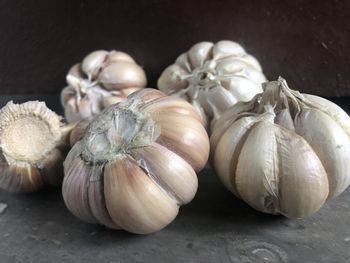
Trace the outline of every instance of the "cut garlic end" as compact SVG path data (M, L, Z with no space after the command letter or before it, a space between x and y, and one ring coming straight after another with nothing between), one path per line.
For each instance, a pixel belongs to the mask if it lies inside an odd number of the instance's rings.
M139 111L136 106L134 107L133 101L127 101L123 104L113 105L105 110L100 116L92 121L88 127L83 138L84 150L83 148L82 156L87 162L98 163L104 163L112 160L120 155L127 154L132 149L149 145L151 143L156 140L159 135L159 129L156 125L151 117L148 113Z
M0 111L0 143L3 154L10 160L17 161L35 162L45 157L47 153L51 151L55 147L61 136L61 118L53 112L49 110L43 102L29 102L22 104L14 104L10 102Z
M45 179L40 177L51 176L51 173L57 166L62 165L62 158L57 157L56 151L56 147L60 147L63 142L63 137L61 117L57 115L46 107L45 102L32 101L21 104L16 104L9 102L0 112L0 143L1 149L0 153L3 160L3 172L0 177L14 177L10 179L0 179L0 187L10 191L26 192L33 191L41 187ZM49 184L52 181L61 181L60 178L56 180L52 178L47 180ZM50 166L55 167L51 172ZM17 185L14 188L10 185ZM60 173L58 177L62 177Z

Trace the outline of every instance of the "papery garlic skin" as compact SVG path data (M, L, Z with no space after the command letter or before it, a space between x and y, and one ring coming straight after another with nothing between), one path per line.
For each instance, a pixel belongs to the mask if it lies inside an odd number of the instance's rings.
M215 122L211 139L210 137L214 166L223 184L237 196L245 201L254 208L265 213L282 214L290 218L303 218L317 212L328 199L336 196L343 192L350 184L350 128L350 118L340 107L329 101L316 96L305 94L289 89L285 81L281 78L277 81L264 83L264 93L256 95L250 102L241 102L226 111L219 120Z
M47 108L44 102L32 101L20 104L15 104L11 101L4 107L0 110L0 188L15 193L19 192L24 193L33 192L41 188L45 185L50 185L57 186L61 185L63 178L63 164L64 154L68 145L68 137L72 126L65 126L61 121L61 117L56 114Z
M266 79L259 63L254 57L246 53L243 47L236 42L224 40L216 43L206 42L201 42L196 44L187 52L179 56L174 64L166 68L158 80L158 88L168 94L181 97L189 101L196 109L201 116L204 122L209 124L209 121L218 119L225 110L239 101L248 101L256 94L262 92L261 85Z
M90 116L94 116L113 103L117 103L124 99L130 94L135 91L145 87L147 82L145 73L141 67L126 53L114 50L109 52L104 50L98 50L89 54L83 59L82 63L75 64L69 71L67 77L68 86L61 91L61 103L65 110L65 115L68 122L77 122Z
M64 163L65 175L63 186L63 196L68 209L81 220L92 223L98 223L114 229L123 229L133 233L144 234L150 233L160 230L173 221L179 211L179 207L191 201L196 193L198 185L196 172L202 169L207 161L209 153L209 140L200 118L193 107L182 99L167 96L158 90L148 89L143 89L132 94L125 100L106 109L89 123L84 121L77 125L73 141L75 142Z

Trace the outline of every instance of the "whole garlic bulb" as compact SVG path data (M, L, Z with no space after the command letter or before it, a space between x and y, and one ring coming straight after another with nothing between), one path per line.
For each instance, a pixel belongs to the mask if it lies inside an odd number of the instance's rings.
M124 99L130 94L135 91L145 87L147 82L145 73L141 67L126 53L118 51L111 51L99 50L91 53L84 58L81 64L74 65L69 71L67 77L68 86L61 91L61 102L65 110L65 115L68 122L76 122L82 119L98 114L105 108Z
M225 110L239 101L247 101L251 99L258 93L262 92L261 83L266 80L259 63L254 57L246 53L243 47L237 43L232 41L220 41L214 44L210 42L201 42L196 44L187 52L180 55L174 64L166 68L158 80L158 88L168 94L181 97L189 101L196 109L206 123L218 119Z
M191 201L197 190L197 179L196 172L202 169L206 163L209 153L209 139L198 115L190 104L181 99L167 96L160 91L152 89L143 89L130 95L127 99L104 110L101 114L94 118L87 128L83 125L78 129L87 129L79 141L74 144L64 163L65 173L63 185L63 196L68 209L76 216L82 220L91 223L99 223L114 229L122 229L135 233L144 234L158 231L170 223L176 217L180 206Z
M224 185L237 196L259 211L275 214L279 213L291 218L300 218L311 215L320 209L327 199L337 196L345 190L350 183L350 117L337 105L323 98L298 92L288 88L286 81L279 77L279 80L265 83L263 92L250 101L238 103L227 111L215 124L211 140L215 168Z
M69 131L72 127L63 125L59 116L47 108L44 102L32 101L21 104L15 104L11 101L4 107L0 110L0 188L4 189L10 192L32 192L38 190L45 184L57 186L61 185L63 178L63 162L65 149L68 145L67 139Z

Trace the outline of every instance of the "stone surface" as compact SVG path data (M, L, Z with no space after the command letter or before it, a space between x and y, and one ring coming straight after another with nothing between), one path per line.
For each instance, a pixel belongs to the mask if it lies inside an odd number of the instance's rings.
M157 233L145 236L134 235L123 231L112 231L101 226L85 224L77 219L66 209L59 189L46 189L37 193L22 195L13 195L0 190L0 202L8 204L8 208L0 217L0 263L15 263L24 262L28 263L67 262L82 263L103 262L108 263L131 262L164 263L191 262L198 263L211 262L238 263L289 262L346 263L350 262L350 211L349 207L350 197L350 189L335 199L330 201L316 214L309 218L300 220L290 220L283 217L263 214L255 211L234 196L222 186L211 168L206 168L199 176L199 190L194 200L182 208L176 220L163 230ZM37 97L47 99L49 107L58 108L58 97ZM350 100L336 101L341 105L349 108ZM21 101L28 97L15 97L15 101ZM0 103L2 106L7 98L2 98Z

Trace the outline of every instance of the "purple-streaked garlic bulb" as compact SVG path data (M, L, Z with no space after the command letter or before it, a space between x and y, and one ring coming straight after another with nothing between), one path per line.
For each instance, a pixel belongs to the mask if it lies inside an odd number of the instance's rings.
M75 126L82 131L77 132L76 142L67 157L64 164L65 174L63 185L63 196L68 209L77 217L86 222L101 224L114 229L123 229L133 233L146 234L160 230L173 221L177 215L181 206L191 201L196 193L198 184L196 172L202 169L206 164L209 153L209 139L199 116L191 105L182 99L166 96L163 92L153 89L143 89L132 94L125 100L106 109L98 116L93 119L88 125Z

